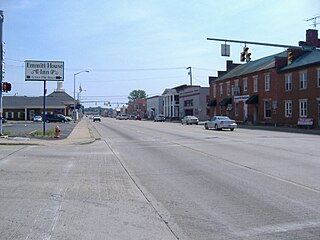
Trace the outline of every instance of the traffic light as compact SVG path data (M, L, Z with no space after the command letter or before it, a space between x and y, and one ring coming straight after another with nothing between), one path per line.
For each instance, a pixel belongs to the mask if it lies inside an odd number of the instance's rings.
M244 50L245 54L245 58L246 62L250 62L251 58L251 53L248 52L249 48L247 46Z
M293 60L293 52L292 51L288 51L287 59L288 61L288 65L292 64Z
M2 90L3 92L7 92L11 91L11 83L5 82L3 82L2 85Z
M241 52L240 61L243 62L245 61L245 55L246 57L245 49L247 48L243 48L243 52Z

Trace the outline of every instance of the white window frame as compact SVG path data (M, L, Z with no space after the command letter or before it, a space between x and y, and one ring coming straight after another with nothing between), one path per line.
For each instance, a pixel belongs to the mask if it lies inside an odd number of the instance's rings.
M230 86L230 81L226 82L227 84L227 96L230 96L231 95Z
M223 83L220 83L219 86L219 93L221 97L223 94Z
M288 118L292 118L292 100L285 100L285 117Z
M265 85L265 91L270 91L270 74L268 73L264 75Z
M305 71L300 71L299 74L299 87L302 91L303 90L307 89L307 70L303 70Z
M292 74L290 73L291 74L286 74L285 77L285 91L292 91Z
M246 93L247 92L248 82L248 78L243 78L243 92Z
M213 84L213 98L216 98L216 84Z
M307 112L308 112L307 106L308 108L307 99L299 99L299 117L306 117L308 116Z
M272 101L270 100L265 100L264 103L264 117L265 119L269 119L271 118L272 110ZM270 116L267 116L267 111L270 112Z
M257 93L258 91L258 76L253 76L253 92Z

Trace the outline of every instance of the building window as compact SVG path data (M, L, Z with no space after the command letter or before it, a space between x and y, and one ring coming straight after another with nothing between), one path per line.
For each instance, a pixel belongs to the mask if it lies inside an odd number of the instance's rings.
M303 99L299 100L299 116L302 117L307 117L307 99Z
M233 94L236 96L240 95L239 81L237 80L235 80L234 83L235 83L233 91Z
M227 82L227 96L230 96L230 82Z
M265 91L270 91L270 74L266 74L264 75L265 85Z
M248 82L246 81L249 79L245 78L243 80L243 92L246 93L247 91Z
M239 103L237 102L235 102L235 116L238 116L239 114Z
M271 116L272 102L268 100L264 102L264 117L267 118L271 118Z
M224 95L223 94L223 83L221 83L219 84L220 90L220 96Z
M317 86L320 87L320 68L318 68L317 71Z
M302 71L299 73L299 77L300 89L307 89L307 71Z
M213 98L216 98L216 84L213 84Z
M291 118L292 116L292 101L290 100L286 100L285 103L285 117L287 118Z
M193 105L193 99L189 100L184 101L184 107L192 107Z
M253 90L254 92L258 92L258 76L254 76L253 79Z
M286 74L285 77L285 91L291 91L292 89L292 74Z

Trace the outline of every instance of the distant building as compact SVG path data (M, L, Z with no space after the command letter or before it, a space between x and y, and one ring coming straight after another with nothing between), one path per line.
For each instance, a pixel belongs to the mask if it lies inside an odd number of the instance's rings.
M186 85L182 85L174 88L169 89L165 89L165 90L162 95L163 99L164 107L164 114L167 119L171 119L172 120L176 119L180 119L180 105L179 92L188 86Z
M207 105L209 98L209 87L191 86L187 86L187 87L182 89L179 93L179 102L180 108L179 106L180 111L179 116L181 118L188 115L192 115L198 117L200 121L207 120L208 120L209 116L209 112L207 110Z
M193 115L197 117L201 120L207 120L209 117L209 113L207 109L207 105L209 98L209 87L191 86L186 85L182 85L171 89L167 89L162 93L164 108L164 114L166 118L174 120L174 119L178 120L182 118L187 115Z
M164 112L163 100L163 96L155 96L147 98L147 118L150 119L154 119L155 116L159 114L163 114Z
M128 102L127 113L127 115L141 116L139 117L144 118L146 117L147 105L147 100L145 99L136 99Z

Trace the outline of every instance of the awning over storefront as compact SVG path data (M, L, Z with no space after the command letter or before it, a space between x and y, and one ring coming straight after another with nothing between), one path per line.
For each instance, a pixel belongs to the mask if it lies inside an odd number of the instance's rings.
M258 104L258 95L254 95L250 96L246 101L246 104Z
M209 107L215 107L217 105L217 101L215 99L210 101L207 103L208 108Z
M222 106L227 106L228 104L232 104L232 98L225 98L221 101L220 101L219 105Z

